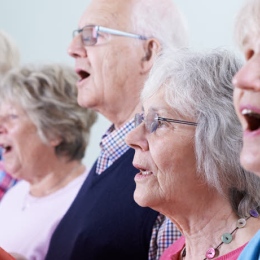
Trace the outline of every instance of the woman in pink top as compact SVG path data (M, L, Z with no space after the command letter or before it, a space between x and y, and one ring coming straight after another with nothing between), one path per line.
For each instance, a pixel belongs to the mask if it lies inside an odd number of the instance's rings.
M89 138L91 128L96 118L96 113L90 110L84 109L78 105L76 84L77 76L73 69L68 66L60 64L50 64L37 66L27 65L10 71L3 80L0 89L0 145L3 150L3 160L5 168L14 178L19 179L18 183L7 192L0 204L0 244L7 252L18 253L26 259L44 260L52 234L73 201L88 173L82 161Z
M184 236L168 248L161 257L162 260L170 260L236 259L244 247L260 226L260 221L258 216L260 197L259 191L260 179L254 175L244 171L239 163L239 153L242 142L241 129L233 107L232 97L233 93L232 78L239 68L241 63L232 55L225 50L218 50L202 53L198 53L186 50L177 52L171 49L163 52L156 62L142 93L143 112L135 116L136 128L128 134L126 141L135 151L133 165L141 171L135 176L136 188L134 195L135 201L141 206L153 208L170 218L178 227Z

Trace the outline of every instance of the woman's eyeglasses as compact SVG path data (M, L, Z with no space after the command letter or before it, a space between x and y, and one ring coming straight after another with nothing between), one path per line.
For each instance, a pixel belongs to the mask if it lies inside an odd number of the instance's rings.
M134 38L142 40L146 40L148 39L144 36L136 34L124 32L119 30L112 29L100 26L94 25L89 25L85 26L81 29L74 30L73 33L73 38L80 34L81 34L82 40L85 46L92 46L96 44L98 40L99 34L99 32L105 33L118 36Z
M150 111L145 118L143 114L144 113L139 113L135 114L134 123L135 123L135 127L139 126L143 121L145 124L146 129L151 133L155 132L157 130L160 121L169 122L188 125L197 126L197 124L198 123L181 120L166 118L158 116L158 114L154 111Z

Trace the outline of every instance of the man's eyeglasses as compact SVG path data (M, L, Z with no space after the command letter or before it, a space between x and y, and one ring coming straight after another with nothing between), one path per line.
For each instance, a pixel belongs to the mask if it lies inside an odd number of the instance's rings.
M100 32L118 36L134 38L142 40L147 40L147 37L141 35L130 33L125 32L118 30L108 28L100 26L92 25L88 25L80 29L74 30L73 33L73 38L77 36L79 34L81 34L82 40L85 46L92 46L96 44L98 40L99 34Z
M169 122L180 124L184 124L188 125L197 126L197 124L198 123L181 120L166 118L158 116L158 114L154 111L150 111L145 118L142 112L140 115L139 113L135 114L134 123L135 123L135 127L139 126L143 121L145 124L146 129L151 133L155 132L157 129L160 123L160 121Z

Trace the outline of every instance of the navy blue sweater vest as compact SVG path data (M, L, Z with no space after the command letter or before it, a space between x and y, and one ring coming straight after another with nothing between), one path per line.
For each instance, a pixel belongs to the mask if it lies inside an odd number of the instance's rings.
M158 213L148 208L143 208L137 205L133 199L133 194L135 187L134 177L137 171L132 165L134 150L130 149L105 171L100 175L95 174L96 164L95 164L70 208L59 224L52 237L47 255L46 260L128 260L148 260L148 254L149 244L154 223L157 217Z

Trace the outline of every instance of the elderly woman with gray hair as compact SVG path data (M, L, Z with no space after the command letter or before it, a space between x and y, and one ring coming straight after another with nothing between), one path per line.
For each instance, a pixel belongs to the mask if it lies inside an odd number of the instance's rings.
M141 206L153 208L170 218L179 228L183 236L165 251L161 258L163 260L169 259L173 260L186 259L192 260L207 259L236 259L249 240L255 233L260 226L258 207L260 199L259 193L260 179L254 175L243 170L239 163L239 152L242 142L241 129L233 107L232 98L233 91L232 78L240 67L240 62L232 55L226 51L222 50L200 53L185 50L177 52L173 50L167 50L157 59L142 93L143 112L135 116L136 128L128 134L126 141L128 145L135 149L133 165L141 171L135 176L136 188L134 195L135 201Z
M28 259L41 260L45 258L51 236L63 216L73 201L86 177L88 172L82 162L87 144L89 140L90 130L96 119L96 113L90 110L81 108L77 103L77 92L75 84L77 80L77 75L69 66L53 64L41 66L26 66L10 71L3 80L0 90L0 144L3 149L3 157L6 170L14 177L21 180L7 192L0 204L0 244L7 252L16 253Z

